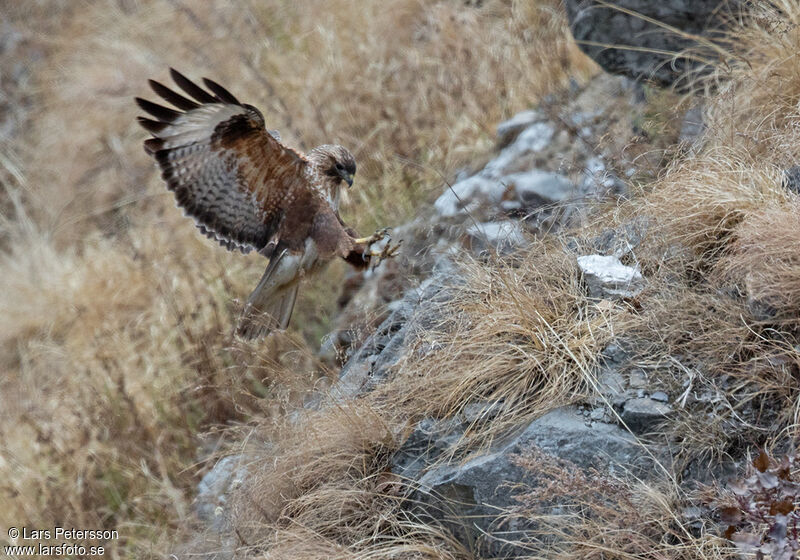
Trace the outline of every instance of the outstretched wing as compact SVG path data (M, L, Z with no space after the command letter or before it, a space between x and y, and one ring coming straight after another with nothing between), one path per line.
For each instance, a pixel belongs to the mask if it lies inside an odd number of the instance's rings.
M177 109L173 109L136 97L138 106L156 119L139 117L138 122L154 136L145 141L145 151L154 157L170 190L174 192L178 206L194 219L201 232L231 250L236 249L246 253L253 249L260 250L276 242L275 236L284 213L284 206L291 203L297 190L309 187L306 177L307 161L303 155L285 146L266 130L263 117L255 107L241 103L223 87L207 78L203 80L209 92L200 87L172 68L171 77L186 96L153 80L149 82L154 92Z

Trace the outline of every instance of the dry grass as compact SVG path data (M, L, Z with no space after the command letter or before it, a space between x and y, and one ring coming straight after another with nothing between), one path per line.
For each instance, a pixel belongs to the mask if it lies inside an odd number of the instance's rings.
M668 484L660 485L616 478L591 469L587 472L568 462L547 455L537 449L517 458L517 463L528 470L541 481L537 486L521 489L517 498L520 504L509 517L532 521L538 528L529 532L529 540L523 544L528 552L527 559L567 560L579 557L591 560L713 560L737 558L735 547L716 535L714 524L687 518L683 510L687 503L684 493Z
M492 145L494 124L574 77L594 70L569 40L557 2L484 2L478 7L458 2L319 0L289 4L277 0L255 3L99 0L85 3L14 4L3 8L8 23L21 34L20 53L31 73L11 93L26 104L15 109L21 133L0 143L2 276L0 286L1 400L5 421L0 431L0 535L10 526L45 527L68 521L78 528L119 528L124 539L108 544L110 555L162 556L193 518L191 500L200 472L233 444L229 426L281 424L284 412L332 374L313 355L335 303L330 287L343 273L338 266L306 288L295 316L295 333L263 345L235 343L229 335L239 302L260 275L263 261L226 253L197 235L191 223L180 215L141 148L144 134L135 123L133 96L145 93L147 77L163 79L169 66L222 81L241 98L262 108L271 127L280 129L287 142L307 147L332 140L352 147L359 162L359 176L343 215L360 229L399 223L461 166ZM418 555L437 557L440 538L433 530L398 519L402 535L418 535ZM359 545L351 537L340 557L378 557L374 543ZM336 548L337 536L322 537L312 546ZM13 75L13 60L0 60L3 77ZM283 524L281 542L296 544ZM372 475L363 468L366 489ZM400 545L387 541L384 553Z
M227 511L221 512L235 529L233 549L243 557L258 556L268 549L269 558L335 558L466 559L470 556L450 535L434 526L423 524L402 508L400 481L389 472L389 462L396 445L396 436L372 408L362 403L353 403L316 412L307 412L273 431L256 430L247 435L248 444L242 452L253 461L243 461L249 470L245 481L233 494ZM264 451L265 435L268 450Z
M744 290L747 297L754 305L763 307L766 317L761 317L772 323L776 322L786 328L797 329L800 316L800 249L800 239L797 234L800 229L800 201L794 197L784 204L769 204L750 214L738 227L732 249L721 268L722 274Z
M398 366L394 379L377 390L375 401L389 403L390 408L409 418L455 416L467 404L475 402L501 406L501 415L487 423L479 417L465 435L462 449L473 449L486 445L509 428L537 417L552 409L580 400L589 389L600 352L612 338L609 310L590 301L581 288L575 258L543 242L535 242L526 258L496 264L490 267L474 262L464 263L456 274L467 279L466 285L436 312L438 324L424 329Z
M191 496L205 461L235 449L251 459L252 475L229 507L239 554L261 554L267 546L271 558L470 558L445 531L410 518L400 506L398 482L387 472L390 454L400 443L411 418L453 415L475 400L502 403L498 420L474 426L463 443L466 451L485 445L506 428L592 392L592 369L605 344L620 334L638 340L641 361L659 365L664 385L681 388L687 376L724 397L717 408L688 407L666 431L690 461L740 453L749 445L797 437L798 416L795 271L800 247L791 236L797 203L780 185L780 170L799 161L800 10L793 1L774 2L783 12L757 18L739 33L745 63L718 70L718 90L707 98L709 132L701 149L681 157L621 208L603 215L617 221L644 215L653 227L633 256L648 277L648 290L630 305L588 302L571 262L558 243L535 243L521 260L485 266L465 264L466 283L434 329L420 334L419 348L436 347L431 355L411 354L384 389L361 401L287 421L285 414L331 375L312 352L332 308L329 285L319 280L296 317L297 332L264 345L235 343L230 336L236 302L256 280L263 263L223 252L200 238L174 207L142 151L131 96L142 93L147 77L163 78L169 65L222 80L242 98L263 108L269 122L291 143L341 142L355 149L359 162L358 187L343 214L361 229L402 221L453 172L491 144L494 124L592 67L568 40L557 2L392 2L350 0L247 3L161 1L145 4L105 1L7 7L8 19L41 54L25 93L33 107L21 136L0 146L4 200L0 340L4 372L0 392L6 421L0 429L0 535L10 526L46 527L67 520L76 527L120 529L124 539L111 545L111 555L162 556L192 523ZM552 523L568 544L546 557L661 558L724 558L728 551L711 537L690 535L675 515L683 497L673 486L617 486L607 481L624 510L611 508L612 494L591 497L571 488L582 510ZM747 297L778 309L773 319L755 319ZM712 426L697 423L709 411L720 420Z

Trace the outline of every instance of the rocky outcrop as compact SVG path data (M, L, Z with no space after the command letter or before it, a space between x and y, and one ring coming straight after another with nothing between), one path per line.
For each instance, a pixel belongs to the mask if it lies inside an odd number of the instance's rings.
M610 475L626 473L646 477L653 469L657 458L652 449L647 451L631 433L614 424L588 419L573 406L554 410L531 422L466 462L448 462L443 459L472 423L465 417L441 421L428 419L421 422L394 457L393 472L409 482L414 490L409 497L409 506L419 517L443 525L472 550L492 558L513 558L525 552L505 544L510 541L523 540L521 533L526 527L518 520L511 524L507 523L503 514L516 505L514 485L534 483L533 475L514 461L518 456L533 447L585 469L591 468Z
M566 108L557 113L537 109L522 112L497 126L495 154L476 170L462 170L452 183L444 185L432 208L422 210L416 219L393 229L392 238L404 240L398 258L386 262L376 269L352 274L346 280L346 289L339 301L341 309L321 352L323 359L342 365L354 357L354 352L374 336L365 334L383 330L390 315L401 317L396 311L409 290L417 290L438 264L466 251L480 258L506 255L525 246L529 238L562 229L588 202L624 192L624 184L610 166L607 152L617 154L626 141L625 136L615 135L615 142L603 141L601 150L598 139L607 132L598 117L613 103L634 104L635 93L626 79L602 75L594 79L585 87L566 91ZM357 351L363 356L366 346Z
M639 80L651 81L663 86L687 86L684 74L701 74L709 70L693 56L681 56L683 52L689 50L707 56L717 56L688 36L698 35L712 40L723 32L725 25L743 6L738 0L665 0L657 2L650 0L613 0L609 3L595 0L564 0L571 30L580 47L606 71Z
M479 259L503 257L527 246L531 238L565 227L581 212L587 201L624 192L624 187L596 139L609 134L597 116L620 99L633 104L634 93L623 78L600 76L584 88L568 92L567 109L556 115L540 110L526 111L497 126L497 150L474 170L461 171L452 185L444 185L433 207L392 231L393 238L405 241L400 256L372 270L348 277L335 327L321 352L326 359L342 361L339 379L326 393L309 398L306 407L320 407L355 399L375 389L391 375L394 367L413 348L416 353L437 351L418 336L442 320L440 309L450 301L462 281L455 261L467 254ZM467 402L453 418L427 418L412 425L392 460L392 474L405 482L405 505L417 518L443 525L469 549L494 558L513 558L521 552L502 543L524 528L522 520L507 521L504 512L515 505L513 485L532 481L530 473L515 462L518 455L535 448L586 469L590 467L609 474L632 473L645 479L654 469L654 458L668 464L667 454L656 448L645 449L633 433L652 429L669 411L669 404L646 385L635 387L635 380L614 360L612 351L596 373L598 398L585 404L554 409L538 418L521 420L493 441L489 447L467 457L459 456L459 443L472 427L493 421L503 410L503 402ZM566 248L581 263L582 275L593 298L630 298L644 286L640 271L621 262L643 237L648 224L636 222L598 237L587 254L585 244ZM232 464L222 461L202 481L197 513L216 531L221 523L214 514L224 504L226 489L241 477ZM613 139L623 145L627 140L617 135ZM603 149L615 149L609 141Z

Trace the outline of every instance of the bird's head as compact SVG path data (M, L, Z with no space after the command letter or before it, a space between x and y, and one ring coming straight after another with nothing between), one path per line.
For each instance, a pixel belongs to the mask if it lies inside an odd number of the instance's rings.
M352 186L356 169L356 165L354 157L345 147L338 145L323 145L312 149L309 153L309 158L324 176L330 178L338 186L340 181L344 181L348 186Z

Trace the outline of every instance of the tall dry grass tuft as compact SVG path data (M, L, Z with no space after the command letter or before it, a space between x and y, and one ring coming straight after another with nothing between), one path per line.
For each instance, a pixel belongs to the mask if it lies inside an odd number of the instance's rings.
M784 204L773 203L765 205L757 211L750 214L738 227L731 251L720 267L720 273L743 290L750 304L751 318L793 329L797 329L800 316L800 220L800 201L794 196Z
M614 311L590 301L582 288L574 257L544 242L535 242L526 257L489 266L474 262L464 263L456 274L464 279L464 286L436 313L438 323L423 330L397 367L394 380L377 391L376 402L384 401L401 414L414 418L455 416L469 403L481 403L502 412L489 422L480 417L465 435L461 451L486 445L509 428L539 416L552 409L580 400L590 389L599 354L612 337L611 322Z
M401 507L399 481L388 472L391 454L396 447L396 439L390 428L372 408L362 403L353 403L317 412L308 412L269 434L268 450L264 450L259 442L263 434L258 431L250 434L249 441L242 462L249 474L234 493L226 515L235 531L235 550L244 556L257 555L267 549L271 558L437 558L460 559L469 557L459 544L444 531L418 521Z

